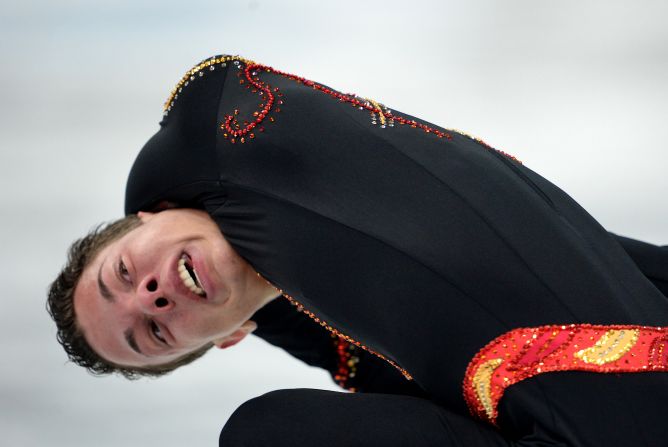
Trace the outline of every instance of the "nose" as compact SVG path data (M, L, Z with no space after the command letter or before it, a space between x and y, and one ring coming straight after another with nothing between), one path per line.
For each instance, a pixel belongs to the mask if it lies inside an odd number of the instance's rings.
M137 296L139 304L143 312L150 315L162 313L169 311L174 307L174 302L166 297L164 295L157 278L153 276L148 276L139 283L137 292Z

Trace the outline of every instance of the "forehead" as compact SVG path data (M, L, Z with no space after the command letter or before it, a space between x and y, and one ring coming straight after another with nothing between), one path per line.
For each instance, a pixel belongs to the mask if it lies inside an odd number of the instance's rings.
M122 321L122 317L109 301L102 297L98 285L98 275L100 268L107 259L119 241L117 240L102 248L93 259L85 268L75 289L73 297L73 302L77 325L92 348L100 355L105 358L109 358L108 351L117 354L122 352L122 347L117 336Z
M147 358L140 355L131 349L126 339L125 333L133 325L137 315L132 314L123 303L125 299L120 293L114 292L118 299L112 302L101 295L98 283L98 275L102 275L106 284L110 286L113 280L112 272L115 264L114 255L121 240L117 240L106 246L99 252L84 270L73 295L73 302L77 326L92 349L101 357L112 363L129 366L146 366L150 363Z

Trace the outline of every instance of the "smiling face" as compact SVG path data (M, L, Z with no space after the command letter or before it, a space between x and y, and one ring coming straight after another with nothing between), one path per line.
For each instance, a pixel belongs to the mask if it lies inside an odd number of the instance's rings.
M248 320L253 313L281 293L255 273L252 267L236 253L223 237L215 222L205 212L189 209L174 209L155 214L139 213L143 224L102 249L84 271L74 293L74 306L77 322L89 344L102 358L119 365L143 367L167 363L211 343L223 348L235 344L255 328L255 323Z

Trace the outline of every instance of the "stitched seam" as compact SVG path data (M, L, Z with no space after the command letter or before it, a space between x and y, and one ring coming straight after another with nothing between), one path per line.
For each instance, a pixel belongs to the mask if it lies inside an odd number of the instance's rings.
M556 207L552 199L527 176L504 155L493 149L492 148L491 152L493 156L494 156L510 169L519 177L530 187L544 200L556 211Z
M399 154L408 159L424 170L430 176L435 179L466 204L510 250L525 266L534 276L551 294L571 315L574 320L578 320L574 313L555 293L530 266L519 254L515 249L489 222L477 209L473 207L469 201L464 199L459 193L432 173L431 171L418 161L410 157L399 149L383 136L372 134L375 138L380 139ZM358 122L349 115L347 115L357 126L365 129L367 128ZM556 213L561 216L558 212Z

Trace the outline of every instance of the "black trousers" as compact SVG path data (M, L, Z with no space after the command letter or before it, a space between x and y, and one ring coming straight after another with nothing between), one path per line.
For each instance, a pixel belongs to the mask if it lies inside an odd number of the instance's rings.
M561 382L564 390L570 389L573 401L582 403L566 410L580 422L577 427L562 427L571 434L546 432L541 426L537 426L531 435L515 440L511 434L499 432L491 425L449 411L425 399L410 396L368 393L346 393L309 389L294 389L274 391L250 400L237 409L225 425L220 436L220 446L231 447L271 446L286 447L303 446L336 447L347 446L476 447L509 446L543 447L547 446L656 447L668 445L668 426L665 422L668 412L662 404L668 396L668 392L649 394L654 379L659 379L659 373L626 374L622 375L577 373L569 372L550 374L549 380ZM601 405L600 393L606 386L619 405ZM562 416L556 411L553 417L558 421ZM633 398L644 395L644 399ZM635 402L646 402L636 406Z
M492 427L465 417L451 413L425 399L409 396L386 394L360 393L355 394L309 389L291 389L274 391L248 401L236 410L223 429L220 436L220 446L232 447L269 446L318 446L322 447L361 446L501 446L518 445L505 440Z

